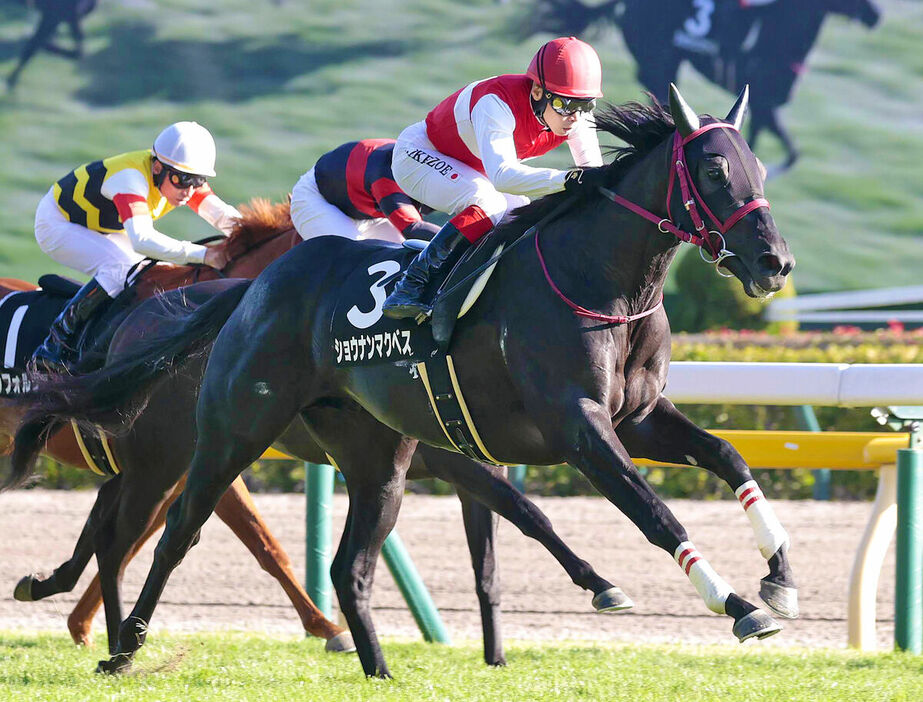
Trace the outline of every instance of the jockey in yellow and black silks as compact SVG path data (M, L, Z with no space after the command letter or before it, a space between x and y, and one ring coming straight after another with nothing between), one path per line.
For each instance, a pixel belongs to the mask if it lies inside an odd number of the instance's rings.
M154 222L176 207L187 205L224 235L229 234L240 215L235 208L223 202L211 190L206 179L215 175L216 143L206 128L194 122L178 122L164 129L155 140L152 149L129 152L77 167L52 186L36 208L35 235L40 248L57 262L92 276L53 322L48 338L33 356L38 366L58 371L71 362L81 327L94 312L123 290L129 270L141 259L150 258L179 264L200 263L221 269L228 261L222 248L213 248L171 238L155 229Z

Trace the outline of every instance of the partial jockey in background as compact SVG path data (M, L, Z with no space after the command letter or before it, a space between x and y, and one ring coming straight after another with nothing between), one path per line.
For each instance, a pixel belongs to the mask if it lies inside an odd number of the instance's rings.
M421 121L403 130L396 143L392 166L397 185L413 199L452 217L413 262L383 306L384 315L394 318L428 316L432 302L424 297L430 280L443 277L468 246L483 237L510 211L534 198L570 188L574 184L602 178L599 173L582 168L603 165L592 115L596 99L601 97L601 65L594 48L574 37L562 37L544 44L534 56L525 74L502 75L471 83L444 100ZM527 166L521 161L541 155L567 141L577 168L570 171Z
M354 239L382 239L397 243L407 238L430 239L440 229L436 225L422 220L421 211L432 211L409 197L399 188L392 175L391 161L395 141L391 139L368 139L344 144L320 157L313 167L299 179L292 191L291 215L294 226L304 240L323 235L335 235Z
M155 140L152 149L129 152L78 167L54 184L38 205L35 221L35 235L40 248L58 263L93 276L74 296L54 321L45 343L32 356L38 367L48 370L63 370L74 360L81 329L91 315L124 289L130 269L145 257L178 264L201 263L221 270L228 261L224 247L208 247L172 238L154 229L154 221L185 204L225 236L229 235L241 214L213 193L206 179L215 176L216 145L210 132L196 122L178 122L164 129Z

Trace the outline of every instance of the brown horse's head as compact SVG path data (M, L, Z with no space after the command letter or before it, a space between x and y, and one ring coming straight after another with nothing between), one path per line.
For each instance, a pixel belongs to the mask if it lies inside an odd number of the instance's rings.
M227 277L254 278L270 263L301 241L291 222L289 202L272 203L262 198L253 198L249 204L240 207L242 217L226 240L210 245L225 247L229 256L229 262L222 272ZM150 297L158 292L202 281L216 279L220 274L213 269L201 266L159 264L145 272L137 285L138 295L143 298Z
M669 206L682 228L708 235L719 266L728 270L741 281L747 294L753 297L765 297L781 289L795 263L787 244L779 232L764 196L764 169L739 131L748 104L748 87L743 90L724 121L704 115L701 119L686 103L675 86L671 85L670 106L678 135L671 168L677 169ZM683 192L681 170L687 173L688 194Z
M242 217L225 243L228 252L232 261L238 259L252 249L277 236L293 230L293 225L290 214L290 205L288 201L280 203L273 203L263 198L253 198L249 204L239 207Z

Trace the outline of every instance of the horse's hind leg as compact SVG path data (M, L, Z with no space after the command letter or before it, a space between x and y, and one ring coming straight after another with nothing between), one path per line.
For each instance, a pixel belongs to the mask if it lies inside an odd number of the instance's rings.
M292 421L302 404L301 387L292 380L293 368L298 368L299 338L293 334L274 339L260 338L277 330L271 325L256 332L233 316L222 330L211 353L196 407L197 442L183 493L168 511L166 527L155 550L153 563L134 608L119 628L117 652L107 661L100 661L98 671L109 673L123 672L127 669L134 654L144 643L148 624L170 575L191 547L198 541L200 529L234 479L264 452ZM283 348L286 340L292 348Z
M34 575L24 576L18 583L14 591L14 599L21 601L35 601L64 592L70 592L78 581L94 551L93 545L95 534L100 524L111 511L118 500L119 490L121 482L120 477L116 476L102 485L98 492L96 500L76 544L72 557L57 568L48 578L40 580Z
M488 507L516 525L523 534L540 542L563 567L575 584L594 593L593 605L599 611L615 611L630 608L633 603L620 589L598 575L589 563L577 557L557 535L547 517L529 500L513 487L505 477L496 473L485 465L458 454L440 452L437 459L427 452L427 469L438 477L461 487Z
M460 488L457 495L461 503L467 542L475 575L475 586L480 608L482 626L484 657L487 664L497 666L506 665L500 625L500 606L501 590L499 574L497 568L495 542L498 516Z
M58 15L52 12L42 14L35 31L22 50L17 65L7 79L8 88L12 90L15 86L23 69L38 50L46 46L50 41L61 19Z
M79 645L90 645L92 641L91 631L93 619L102 603L102 592L100 584L99 574L97 573L68 617L67 624L73 640ZM136 555L153 534L163 526L168 508L181 492L185 484L185 477L175 487L173 492L160 506L157 513L144 533L132 546L123 559L126 566Z
M355 406L328 407L314 408L302 413L307 425L320 446L333 459L345 478L349 495L349 510L343 534L332 564L331 573L341 610L349 625L365 676L390 677L373 624L369 603L375 570L382 545L396 522L402 499L406 476L417 442L401 436Z
M616 433L631 455L665 462L701 466L725 481L735 493L751 524L761 553L768 561L770 572L761 582L760 596L773 611L786 618L796 618L798 614L797 591L788 555L789 537L769 504L740 454L731 444L699 428L674 407L672 402L661 396L652 411L639 422L623 421L616 429Z
M670 553L693 584L708 608L717 613L729 614L735 621L733 632L741 642L753 637L764 638L780 631L781 627L770 615L738 596L718 574L689 540L683 527L643 478L631 461L629 454L614 432L608 407L587 397L580 397L578 389L563 396L578 398L573 404L558 406L546 405L541 429L555 451L563 454L572 465L582 471L601 493L621 510L642 532L649 541Z
M122 619L121 582L130 551L151 526L157 510L172 490L172 481L165 486L156 481L157 476L145 471L144 478L154 478L154 480L137 478L124 484L116 513L97 530L95 546L99 571L100 586L105 614L110 654L115 653L119 630Z
M242 479L239 475L222 497L215 509L216 515L225 522L256 558L262 569L278 581L296 609L307 633L328 640L327 650L341 652L354 650L350 636L346 630L329 621L316 606L295 577L289 557L263 521Z

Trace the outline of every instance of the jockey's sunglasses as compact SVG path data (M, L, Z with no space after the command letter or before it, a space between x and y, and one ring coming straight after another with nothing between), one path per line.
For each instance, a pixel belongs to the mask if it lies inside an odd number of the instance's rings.
M206 176L192 174L176 170L169 167L165 167L171 184L178 189L186 189L190 187L197 189L203 186L207 181Z
M570 98L549 93L549 103L553 110L560 115L565 116L569 116L579 112L591 112L595 109L596 103L596 99L590 99Z

